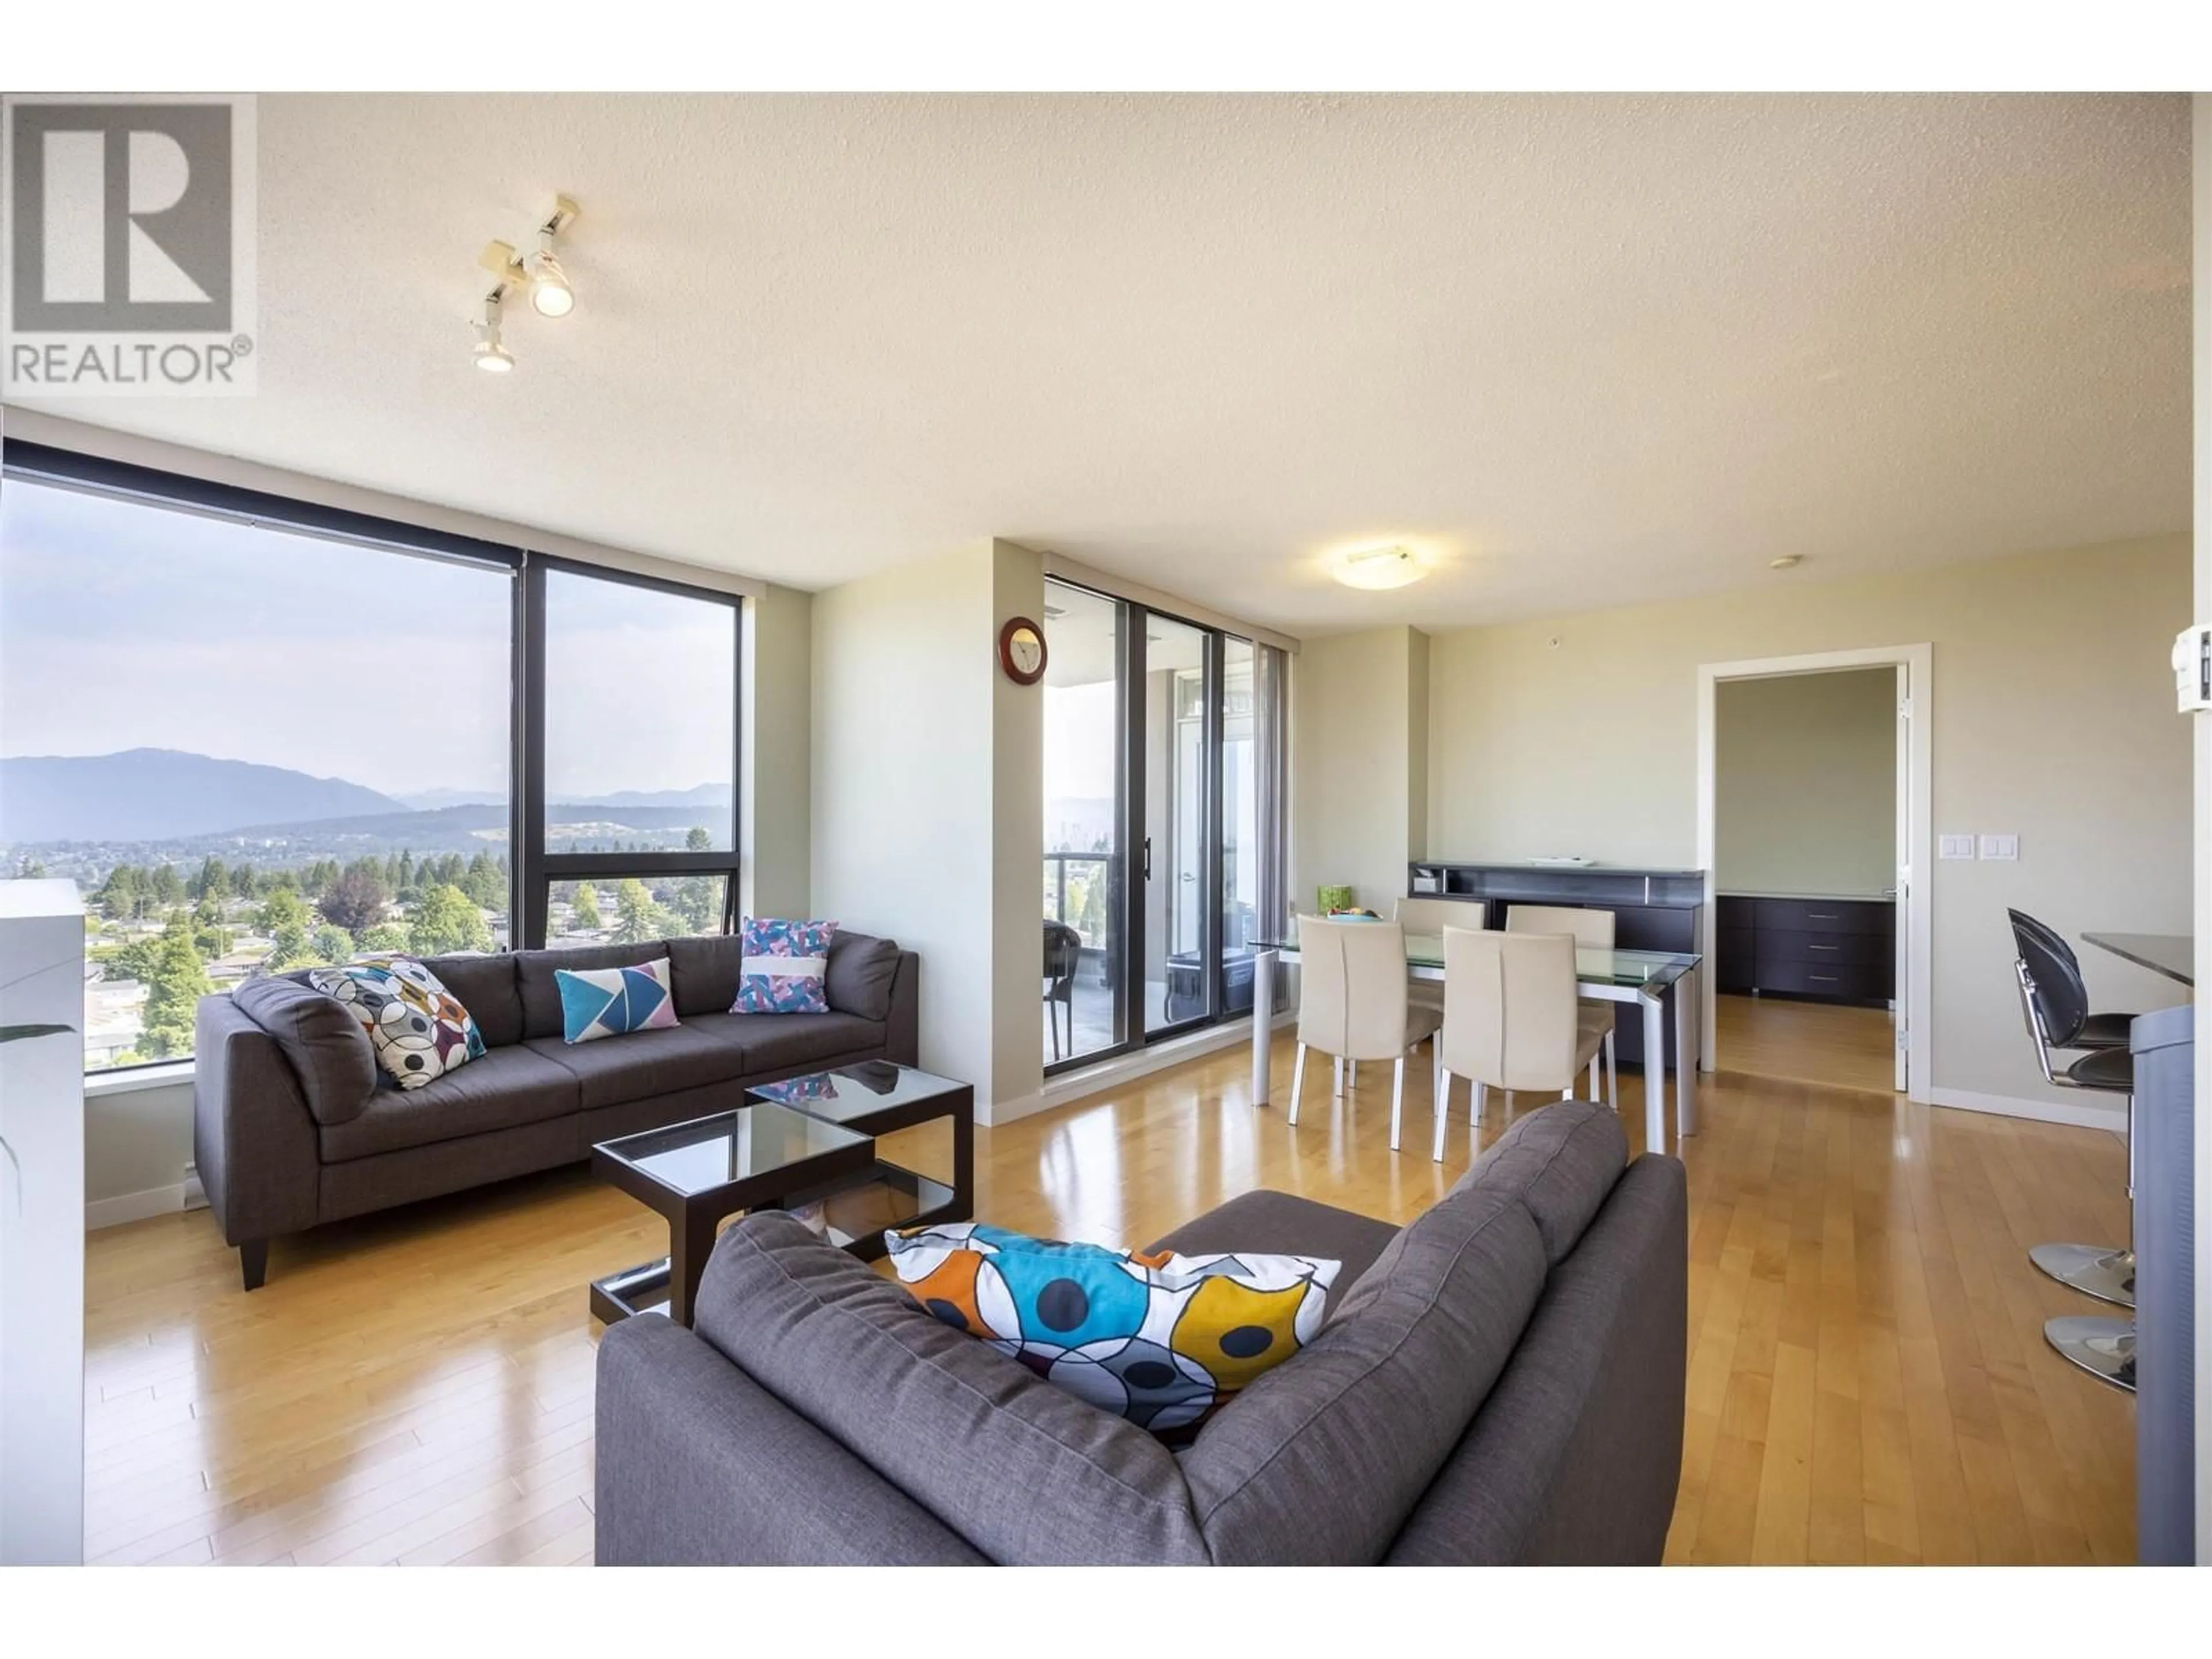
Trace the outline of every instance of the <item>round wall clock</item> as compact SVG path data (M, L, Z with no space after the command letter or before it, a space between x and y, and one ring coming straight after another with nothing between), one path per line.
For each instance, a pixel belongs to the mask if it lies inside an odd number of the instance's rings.
M1047 648L1042 629L1034 620L1018 616L1006 622L999 637L999 654L1002 670L1012 681L1025 686L1036 684L1044 675L1047 663Z

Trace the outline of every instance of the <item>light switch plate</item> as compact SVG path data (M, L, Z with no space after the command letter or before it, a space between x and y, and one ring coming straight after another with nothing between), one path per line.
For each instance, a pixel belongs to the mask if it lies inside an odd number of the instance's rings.
M1984 835L1979 837L1979 857L1985 860L2017 860L2019 854L2019 837L2015 835Z
M1975 858L1976 837L1972 835L1943 835L1939 837L1939 858L1942 860L1972 860Z

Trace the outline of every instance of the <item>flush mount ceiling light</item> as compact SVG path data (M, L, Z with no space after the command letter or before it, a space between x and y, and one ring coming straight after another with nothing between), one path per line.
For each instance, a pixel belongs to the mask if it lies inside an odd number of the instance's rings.
M472 350L472 360L479 369L494 374L506 374L514 368L514 359L503 345L501 329L502 295L496 291L485 299L483 319L473 325L476 337Z
M1790 554L1775 557L1770 561L1770 568L1776 570L1785 570L1793 568L1802 563L1802 555Z
M1331 573L1334 580L1344 586L1367 590L1384 590L1401 587L1425 578L1429 569L1411 549L1400 544L1356 550L1339 556L1332 563Z

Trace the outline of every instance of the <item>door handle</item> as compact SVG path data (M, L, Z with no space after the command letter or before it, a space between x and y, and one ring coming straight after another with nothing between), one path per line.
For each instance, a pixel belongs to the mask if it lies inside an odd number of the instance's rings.
M1148 836L1143 838L1141 848L1141 872L1144 879L1149 881L1152 877L1152 838Z
M1193 872L1186 871L1180 874L1179 880L1184 883L1194 882L1195 878Z

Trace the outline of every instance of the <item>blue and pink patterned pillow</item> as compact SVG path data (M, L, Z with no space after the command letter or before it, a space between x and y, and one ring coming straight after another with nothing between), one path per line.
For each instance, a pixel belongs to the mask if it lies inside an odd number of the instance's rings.
M741 969L732 1013L826 1013L831 1011L826 997L827 957L838 923L827 921L793 921L745 917L740 933Z

